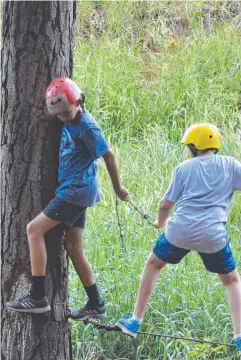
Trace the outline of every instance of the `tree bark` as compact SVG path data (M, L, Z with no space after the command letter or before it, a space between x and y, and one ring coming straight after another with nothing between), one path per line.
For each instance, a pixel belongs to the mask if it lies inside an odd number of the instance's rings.
M76 3L72 1L8 1L3 4L2 59L2 130L1 134L2 154L1 188L2 192L2 244L1 248L2 260L2 360L68 360L72 359L68 325L66 318L67 290L67 264L61 228L55 229L48 233L46 237L48 260L46 279L46 292L52 308L51 312L44 314L26 314L11 312L5 309L6 302L26 295L29 289L30 269L29 249L26 233L26 226L46 205L53 197L57 182L58 153L61 124L56 118L47 114L44 101L45 89L53 78L61 76L71 76L73 63L72 45L73 41L73 30L76 12Z

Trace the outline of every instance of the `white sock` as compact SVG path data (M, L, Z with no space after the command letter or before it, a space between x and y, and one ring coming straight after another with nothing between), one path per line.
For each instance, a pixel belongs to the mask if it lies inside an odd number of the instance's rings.
M136 316L133 314L131 318L131 320L138 321L140 324L142 322L142 318L140 318Z
M235 334L234 337L235 340L239 338L241 338L241 334Z

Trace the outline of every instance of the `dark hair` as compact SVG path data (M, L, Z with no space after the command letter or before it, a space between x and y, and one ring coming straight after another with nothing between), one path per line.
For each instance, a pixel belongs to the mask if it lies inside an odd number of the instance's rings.
M83 109L85 106L85 96L81 91L80 98L80 104Z
M220 150L216 148L209 148L201 150L199 150L196 148L194 144L188 144L188 146L193 155L193 157L194 157L198 156L198 152L201 151L199 152L205 153L209 151L213 151L215 154Z

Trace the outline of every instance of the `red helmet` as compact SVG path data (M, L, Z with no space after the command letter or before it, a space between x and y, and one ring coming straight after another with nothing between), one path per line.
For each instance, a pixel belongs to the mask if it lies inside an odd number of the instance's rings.
M83 94L79 87L78 87L74 81L68 78L61 77L56 79L51 82L46 91L45 98L48 110L50 113L55 114L67 110L71 104L75 104L77 100L81 98Z

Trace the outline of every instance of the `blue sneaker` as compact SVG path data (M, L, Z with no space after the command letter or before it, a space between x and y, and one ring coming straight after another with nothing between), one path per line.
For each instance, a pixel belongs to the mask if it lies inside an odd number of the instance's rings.
M131 320L132 314L130 314L120 319L116 324L116 326L120 328L122 331L124 333L132 337L136 338L138 331L141 325L141 323L136 320Z
M240 337L236 339L235 338L235 342L236 344L238 352L239 350L239 355L241 358L241 337Z

